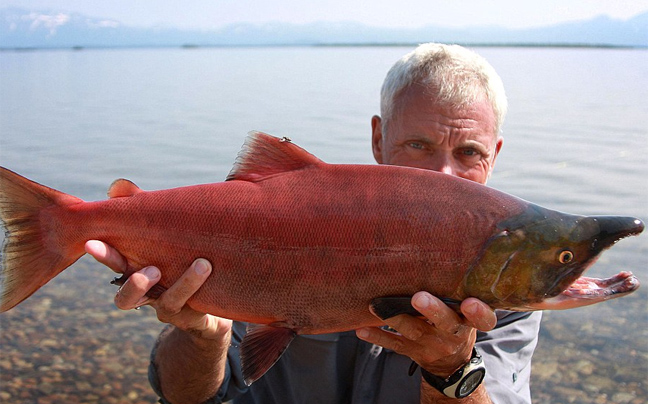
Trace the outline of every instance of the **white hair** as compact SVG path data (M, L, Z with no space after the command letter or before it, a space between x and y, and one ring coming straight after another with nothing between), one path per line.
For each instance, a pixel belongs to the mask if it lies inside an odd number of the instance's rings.
M425 86L432 96L443 105L453 108L459 108L486 98L492 106L495 118L494 134L498 136L507 110L507 101L503 84L499 76L491 65L481 56L461 46L432 43L427 43L419 46L396 62L387 74L381 90L381 115L383 119L383 130L387 130L387 124L393 116L396 97L411 86L416 84Z

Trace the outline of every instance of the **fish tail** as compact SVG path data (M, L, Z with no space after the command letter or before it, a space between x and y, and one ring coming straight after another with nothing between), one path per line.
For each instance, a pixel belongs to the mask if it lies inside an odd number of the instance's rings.
M52 217L41 213L46 209L82 203L82 200L31 181L7 169L0 167L0 219L4 225L5 231L4 245L1 256L1 271L2 291L0 297L0 312L7 311L27 298L83 255L83 245L66 246L64 241L44 230L43 217Z

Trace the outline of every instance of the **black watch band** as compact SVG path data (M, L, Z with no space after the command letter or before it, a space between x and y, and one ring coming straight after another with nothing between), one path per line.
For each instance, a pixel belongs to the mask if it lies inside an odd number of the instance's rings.
M421 372L422 376L427 383L445 395L452 398L463 398L468 396L476 390L483 380L486 372L481 356L474 347L470 361L456 371L446 379L434 375L421 368Z

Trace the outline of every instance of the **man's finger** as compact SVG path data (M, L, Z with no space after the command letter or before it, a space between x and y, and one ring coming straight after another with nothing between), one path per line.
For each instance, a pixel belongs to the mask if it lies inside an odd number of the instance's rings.
M145 295L148 290L160 280L160 271L154 267L146 267L141 270L131 275L125 283L121 286L116 295L114 300L117 307L123 310L129 310L141 306L148 300Z
M382 320L385 324L409 340L415 341L426 335L427 329L430 325L421 319L405 314L401 314ZM375 316L376 314L370 306L370 310Z
M486 304L475 298L468 298L461 303L461 310L465 317L468 324L477 329L485 332L493 329L498 321L494 311Z
M397 334L374 327L366 327L356 330L356 334L358 338L365 341L402 354L403 349L405 345L405 342L402 337Z
M185 273L167 290L157 299L155 306L159 316L165 317L172 316L180 312L180 311L187 301L203 284L211 272L212 268L210 262L200 258L195 261Z
M456 312L437 298L426 292L417 292L412 298L412 306L422 314L438 329L450 333L454 333L458 331L463 322L462 320Z
M127 260L118 252L113 248L103 242L96 240L91 240L86 242L85 247L85 251L96 259L97 261L113 270L115 272L120 273L124 273L128 267Z

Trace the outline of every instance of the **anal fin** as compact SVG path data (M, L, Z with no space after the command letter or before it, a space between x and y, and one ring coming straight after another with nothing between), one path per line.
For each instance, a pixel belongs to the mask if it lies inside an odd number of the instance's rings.
M268 325L258 325L250 328L242 340L240 347L240 354L242 370L245 382L248 386L265 374L279 359L285 351L296 335L295 331L287 327Z

